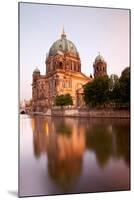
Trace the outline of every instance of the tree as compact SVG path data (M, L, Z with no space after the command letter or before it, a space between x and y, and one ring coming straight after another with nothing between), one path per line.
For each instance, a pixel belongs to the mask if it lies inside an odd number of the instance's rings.
M108 102L113 105L117 107L129 107L130 101L130 67L127 67L122 71L121 76L119 79L118 76L113 74L112 74L109 79L107 76L96 78L92 83L88 83L85 85L84 86L84 92L83 96L86 104L88 105L95 106L101 106Z
M111 91L110 92L110 101L116 105L117 106L118 105L119 107L120 103L120 83L118 80L114 86L113 90Z
M30 111L32 111L33 105L33 100L31 98L29 102L29 107Z
M125 68L122 72L121 76L119 80L120 84L120 102L124 104L125 105L129 105L130 101L130 67L126 67L128 68Z
M127 107L129 106L130 98L130 68L128 67L126 68L122 71L121 76L118 80L117 77L114 77L114 78L115 80L113 85L112 79L113 77L110 77L110 98L111 102L114 102L117 107L121 107L123 106Z
M67 94L63 95L57 95L55 99L55 105L58 106L62 106L73 105L73 101L71 95L70 94Z
M109 100L113 103L114 103L118 102L119 98L120 94L119 96L119 77L117 75L113 74L112 74L109 79Z
M92 83L88 83L85 85L84 86L84 92L83 96L86 104L89 105L93 106L97 106L106 105L104 104L108 101L109 97L109 78L106 76L102 76L104 77L99 77L95 79L94 80Z

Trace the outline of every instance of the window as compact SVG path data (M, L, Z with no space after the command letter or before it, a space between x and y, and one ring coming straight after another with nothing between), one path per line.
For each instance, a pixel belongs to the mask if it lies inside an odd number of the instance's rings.
M59 65L60 68L62 68L62 62L60 62Z
M62 49L62 45L60 43L59 48Z
M74 62L74 72L76 70L76 66Z
M67 79L69 80L65 80L63 83L63 87L66 88L71 88L72 86L71 80Z

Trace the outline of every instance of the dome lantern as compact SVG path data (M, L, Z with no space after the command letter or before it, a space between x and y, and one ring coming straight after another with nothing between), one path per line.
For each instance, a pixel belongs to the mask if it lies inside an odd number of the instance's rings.
M61 40L62 39L66 38L66 35L64 29L64 25L63 28L61 36Z

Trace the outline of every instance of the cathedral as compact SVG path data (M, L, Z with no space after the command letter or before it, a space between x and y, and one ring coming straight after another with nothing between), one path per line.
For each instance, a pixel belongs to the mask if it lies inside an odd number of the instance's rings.
M41 111L43 112L46 108L50 108L54 105L55 97L58 95L66 94L68 93L72 96L73 102L73 107L80 107L84 105L83 96L83 85L89 82L93 81L94 78L101 76L107 75L107 64L102 56L99 54L96 58L93 64L94 73L94 77L93 78L91 74L89 77L82 73L81 70L81 62L78 50L72 41L68 40L64 30L64 28L61 35L61 38L54 42L50 48L49 53L47 54L45 62L46 66L46 73L45 75L41 75L39 69L37 68L33 71L32 94L33 107L33 111Z

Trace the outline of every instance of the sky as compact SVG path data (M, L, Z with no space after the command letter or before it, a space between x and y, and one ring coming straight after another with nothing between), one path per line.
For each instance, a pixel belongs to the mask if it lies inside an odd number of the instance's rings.
M120 9L81 7L39 4L20 3L20 20L19 24L20 28L20 47L19 51L20 57L20 100L29 100L32 96L32 74L37 65L42 75L46 73L45 57L53 43L61 37L63 26L67 37L67 39L71 40L75 45L79 53L81 61L81 71L88 76L92 73L93 75L93 63L97 55L100 53L104 58L107 63L107 69L108 75L112 74L116 74L120 76L122 71L125 67L130 66L130 62L129 58L130 56L129 35L130 37L129 29L130 31L129 22L129 10L125 9Z

